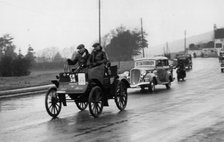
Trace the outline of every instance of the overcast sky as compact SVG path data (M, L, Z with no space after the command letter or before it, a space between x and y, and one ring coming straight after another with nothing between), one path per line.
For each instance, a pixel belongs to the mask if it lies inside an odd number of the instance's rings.
M7 33L13 35L15 45L17 46L16 51L20 49L25 53L30 43L36 52L41 49L54 46L62 49L65 47L77 46L78 44L83 43L89 48L98 38L98 0L0 0L0 36L1 36ZM101 0L101 25L102 35L109 33L113 29L117 28L121 25L131 29L136 28L140 28L140 19L142 16L143 22L143 28L148 34L149 47L182 38L184 37L184 30L187 30L187 36L195 35L213 30L213 26L215 23L219 27L224 27L224 0Z

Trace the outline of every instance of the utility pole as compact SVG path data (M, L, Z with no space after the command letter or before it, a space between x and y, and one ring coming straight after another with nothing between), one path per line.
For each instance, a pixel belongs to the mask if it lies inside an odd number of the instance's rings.
M99 43L101 46L101 0L97 1L99 2Z
M184 53L186 53L186 29L184 32Z
M166 41L166 53L169 53L168 41L167 43Z
M144 35L143 34L143 28L142 17L141 20L141 38L142 42L141 47L142 45L143 58L145 57L144 49L143 44Z

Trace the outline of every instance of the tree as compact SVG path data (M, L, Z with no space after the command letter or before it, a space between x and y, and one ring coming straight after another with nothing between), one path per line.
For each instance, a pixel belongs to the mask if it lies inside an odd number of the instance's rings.
M31 65L30 64L31 60L28 58L23 57L25 56L20 55L19 54L15 60L13 60L12 66L13 64L12 68L13 72L13 76L20 76L29 75L30 73L30 69Z
M55 62L59 63L64 61L64 60L59 52L57 52L55 56L53 58L53 62Z
M0 37L0 48L3 53L1 54L0 65L0 76L16 76L27 75L31 72L29 70L31 65L31 61L28 57L26 58L22 55L21 54L17 55L14 51L16 47L13 43L13 38L8 34L7 34L2 37Z
M14 39L8 34L6 34L2 37L0 37L0 47L1 51L2 55L1 53L0 66L0 75L5 76L12 76L13 74L12 69L12 65L13 61L16 57L16 53L14 52L15 48L15 46L12 41Z
M111 60L117 61L124 60L122 61L128 60L132 60L132 57L140 54L141 52L142 47L146 47L148 46L147 41L143 35L143 39L142 41L142 36L140 31L136 29L132 31L126 29L126 28L122 26L112 31L110 35L112 36L106 36L111 38L111 39L109 43L106 47L105 49L108 55ZM146 35L145 31L144 34L145 35Z
M13 37L12 37L8 34L6 34L2 37L0 37L0 51L3 52L3 55L10 56L14 58L15 56L16 58L16 53L14 51L16 47L15 46L14 44L13 46Z
M35 62L34 49L29 45L26 56L25 57L29 62L29 66L31 67Z
M12 56L10 56L6 55L2 57L0 61L0 75L3 76L12 76L13 75L12 68L13 60Z
M196 47L194 43L191 43L189 46L190 51L191 50L194 50Z
M209 41L207 44L207 48L214 48L214 41Z

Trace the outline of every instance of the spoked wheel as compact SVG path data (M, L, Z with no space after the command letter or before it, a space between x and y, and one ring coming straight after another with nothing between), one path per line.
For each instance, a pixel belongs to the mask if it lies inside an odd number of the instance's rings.
M56 117L57 117L61 110L61 103L59 99L59 96L56 92L56 88L52 88L49 90L48 91L45 97L45 107L49 115L55 118Z
M75 102L78 108L78 109L82 111L86 109L88 105L88 102Z
M149 90L149 92L155 92L155 84L153 80L152 83L151 81L148 88Z
M118 82L115 95L115 102L119 110L121 110L121 111L125 109L127 104L128 95L127 94L127 88L123 82L121 81L119 82Z
M89 95L89 109L92 116L96 118L97 117L102 113L103 107L103 94L102 89L98 86L96 86L92 88Z

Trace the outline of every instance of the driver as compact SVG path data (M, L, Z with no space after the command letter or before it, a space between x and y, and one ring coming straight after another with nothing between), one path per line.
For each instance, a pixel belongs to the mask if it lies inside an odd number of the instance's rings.
M88 51L83 44L81 44L77 46L78 53L76 55L74 59L75 60L67 59L68 66L69 65L76 65L74 64L78 63L80 69L86 68L87 66L87 62L90 55Z

